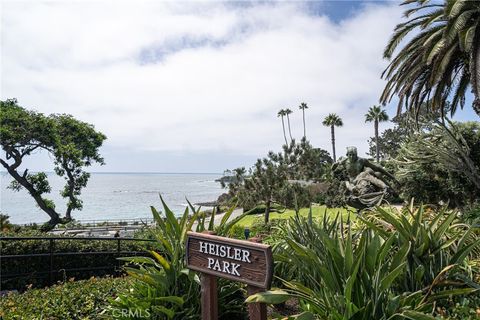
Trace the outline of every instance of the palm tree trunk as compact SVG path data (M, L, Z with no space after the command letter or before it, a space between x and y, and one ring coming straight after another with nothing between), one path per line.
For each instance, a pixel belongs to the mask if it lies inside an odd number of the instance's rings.
M303 120L304 134L304 138L306 138L306 133L305 118L305 109L302 109L303 115Z
M336 157L335 144L335 140L334 125L332 125L331 128L331 135L332 145L333 157L333 161L336 162Z
M375 120L374 125L375 129L375 133L376 149L376 161L378 164L379 160L379 150L378 133L378 128L379 124L378 120Z
M285 141L285 144L288 145L288 143L285 130L284 120L283 116L281 117L282 123L283 133Z
M291 141L293 140L291 133L290 123L288 113L287 115L287 119L289 134Z
M474 95L473 108L479 117L480 115L480 42L480 33L477 32L474 43L474 47L472 51L472 56L470 69L472 88Z

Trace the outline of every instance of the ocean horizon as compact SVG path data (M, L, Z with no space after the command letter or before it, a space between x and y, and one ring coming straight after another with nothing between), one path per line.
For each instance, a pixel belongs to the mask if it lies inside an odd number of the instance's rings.
M163 172L90 172L90 178L80 197L83 201L83 207L81 211L76 210L72 212L72 217L77 220L99 220L145 218L152 218L150 206L163 210L159 195L161 195L171 210L179 215L183 213L187 204L187 198L192 204L213 201L225 191L216 180L221 177L222 173L193 173ZM49 220L49 216L38 208L34 200L24 188L18 192L7 188L12 179L7 172L3 171L0 174L0 212L9 216L11 222L17 224L42 223ZM66 207L66 201L60 195L60 191L65 183L64 179L51 172L47 172L52 191L44 197L55 201L57 212L63 215Z

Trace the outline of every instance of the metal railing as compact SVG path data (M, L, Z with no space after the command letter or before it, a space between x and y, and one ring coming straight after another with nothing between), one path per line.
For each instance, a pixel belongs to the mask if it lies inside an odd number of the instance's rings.
M140 225L151 224L155 222L154 218L149 217L147 218L139 218L117 219L104 219L100 220L98 219L82 220L78 220L78 223L83 226L93 226L102 225L100 226L117 225L121 226L128 225Z
M71 226L67 225L63 225L60 227L58 227L54 230L76 229L79 227L104 227L113 226L117 227L134 226L138 226L140 227L153 224L156 221L152 218L130 218L128 219L105 219L75 220L76 223Z
M142 242L155 242L155 240L147 239L128 238L80 237L0 237L0 278L2 282L16 278L26 278L30 279L37 278L48 278L48 285L53 284L58 275L62 273L65 275L72 272L93 272L93 275L102 274L109 270L113 270L112 275L117 275L122 272L120 271L122 262L116 258L124 256L134 256L147 255L146 251L122 251L120 244L133 241ZM55 242L62 241L112 241L116 242L116 250L102 251L76 252L55 252ZM109 255L112 257L111 264L102 266L91 266L80 268L69 268L55 267L55 257L64 256L93 256L95 255ZM26 241L31 240L49 241L48 252L27 254L14 254L4 255L1 251L3 241ZM31 258L40 258L47 259L48 270L32 270L26 273L4 273L2 265L5 259L28 259Z
M99 226L116 225L122 226L127 225L149 225L154 223L154 218L150 217L144 217L146 218L138 217L140 218L110 219L92 219L78 220L74 220L78 225L85 226L94 226L101 225ZM26 223L17 223L18 225L25 226L36 224L35 222L30 222Z

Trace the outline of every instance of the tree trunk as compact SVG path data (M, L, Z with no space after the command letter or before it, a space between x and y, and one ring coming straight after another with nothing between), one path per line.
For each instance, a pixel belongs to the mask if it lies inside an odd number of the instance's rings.
M289 117L287 114L287 119L289 134L291 141L293 140L291 133L291 129L290 124Z
M474 94L474 99L472 107L478 116L480 116L480 31L477 30L474 42L474 47L472 51L472 54L470 70L471 78L472 90Z
M335 140L334 125L332 125L331 128L331 137L332 145L333 157L333 161L336 162L336 155L335 144Z
M269 220L270 208L271 202L269 201L266 202L265 215L264 214L265 221L265 225L268 224Z
M286 133L285 128L283 115L281 118L282 122L283 133L284 135L285 143L288 147L288 142L286 137Z
M306 132L305 117L305 113L304 109L302 109L303 115L303 120L304 134L304 138L306 138Z
M378 134L378 130L379 124L378 120L375 120L374 124L375 128L375 133L376 151L376 162L379 163L379 149Z
M41 231L46 232L53 230L58 223L62 222L63 221L59 218L57 219L51 218L48 222L44 223L41 227Z
M63 165L68 178L67 185L68 183L68 196L70 201L69 201L65 215L65 219L66 221L70 221L72 220L71 215L72 210L77 207L76 205L78 200L74 197L74 192L75 180L71 170L65 162Z
M13 169L4 161L0 158L0 163L4 166L12 177L20 184L27 189L27 190L35 200L37 204L40 208L42 210L49 215L51 219L47 224L48 226L47 228L51 226L50 230L57 224L60 222L60 218L57 212L53 209L48 206L41 196L33 186L26 178L20 175L17 171Z

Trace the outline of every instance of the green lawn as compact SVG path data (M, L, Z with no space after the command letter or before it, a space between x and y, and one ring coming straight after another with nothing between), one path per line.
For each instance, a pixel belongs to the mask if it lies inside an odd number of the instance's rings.
M325 213L331 217L335 217L339 213L345 218L347 218L349 213L345 208L326 208L326 206L312 206L312 215L314 219L318 219L323 218ZM240 220L236 225L243 227L248 227L252 226L252 224L264 221L264 214L257 214L255 215L249 215ZM274 212L270 213L270 220L283 219L287 219L295 216L295 210L286 210L285 212L281 213ZM307 217L309 212L309 208L301 208L300 211L300 216ZM351 213L352 219L355 219L355 215Z

